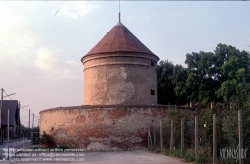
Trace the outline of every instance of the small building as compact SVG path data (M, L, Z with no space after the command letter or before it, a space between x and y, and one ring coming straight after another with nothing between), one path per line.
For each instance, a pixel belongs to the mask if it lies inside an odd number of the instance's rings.
M18 100L3 100L2 110L1 115L1 142L7 139L8 121L8 108L9 110L9 118L10 136L9 134L10 139L13 139L18 137L19 132L18 132L20 124L20 110Z

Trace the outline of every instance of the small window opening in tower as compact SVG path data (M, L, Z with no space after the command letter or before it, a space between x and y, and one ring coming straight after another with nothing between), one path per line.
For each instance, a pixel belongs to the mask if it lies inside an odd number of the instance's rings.
M151 66L154 67L155 67L155 63L152 59L151 61Z
M151 95L155 95L155 90L151 89Z

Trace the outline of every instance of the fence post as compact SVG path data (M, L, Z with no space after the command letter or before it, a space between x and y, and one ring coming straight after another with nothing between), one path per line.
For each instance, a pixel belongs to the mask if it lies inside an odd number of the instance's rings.
M213 164L217 164L217 125L216 127L217 121L216 114L213 114Z
M182 117L181 122L181 155L183 158L184 152L184 120Z
M154 142L154 147L156 150L156 133L155 126L155 122L153 122L153 128Z
M160 120L160 151L162 154L163 150L163 140L162 127L162 120Z
M238 112L238 132L239 146L239 150L238 148L239 154L238 152L239 156L238 154L239 158L239 164L243 164L243 156L245 155L241 154L244 152L242 152L243 148L243 139L242 124L242 112L240 109Z
M150 128L150 124L148 124L148 148L152 148L152 144L153 146L152 141L151 132ZM151 146L150 147L150 145L151 145Z
M148 123L148 150L150 147L150 138L149 135L150 137L150 132L149 125Z
M198 116L195 116L195 158L196 162L198 158L198 152L199 154L198 149L199 151L198 145L199 145L198 136Z
M173 131L174 127L173 120L171 120L171 131L170 144L170 154L172 152L173 148L173 140L174 136Z

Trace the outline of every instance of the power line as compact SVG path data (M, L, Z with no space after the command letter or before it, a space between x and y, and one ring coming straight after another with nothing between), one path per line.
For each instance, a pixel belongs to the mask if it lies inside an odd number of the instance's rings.
M22 109L21 109L24 113L29 114L27 112Z
M26 116L25 117L21 117L21 118L25 118L30 116Z
M6 94L6 96L10 98L12 100L5 90L3 90Z
M29 116L22 117L20 118L24 118L29 117L29 121L28 128L29 126L29 131L30 133L30 113L34 114L33 115L32 127L34 127L34 120L37 118L34 117L35 113L31 112L30 108L29 110L28 110L25 108L26 106L23 107L23 106L20 105L20 110L21 108L23 112L27 114L28 114L26 111L30 111L29 112ZM11 99L10 95L16 94L15 93L8 95L6 91L3 89L1 90L4 91L6 95L2 97L4 100L4 97L9 97L9 99L14 100L12 99ZM40 116L35 116L38 117ZM27 110L25 111L23 110Z
M28 120L26 120L21 122L26 122L27 124Z
M24 106L23 108L20 104L20 107L26 110L27 111L28 111Z

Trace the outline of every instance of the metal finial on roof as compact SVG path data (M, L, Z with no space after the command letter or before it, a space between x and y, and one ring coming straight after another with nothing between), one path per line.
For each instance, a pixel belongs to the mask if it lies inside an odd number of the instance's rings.
M120 0L119 1L119 24L120 22Z

